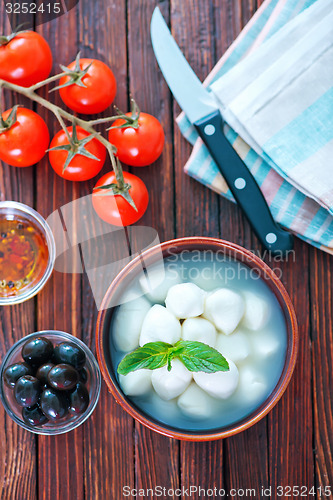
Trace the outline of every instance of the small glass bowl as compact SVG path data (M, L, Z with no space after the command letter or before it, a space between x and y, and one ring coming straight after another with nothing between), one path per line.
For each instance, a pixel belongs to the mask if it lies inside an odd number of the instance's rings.
M23 287L21 293L19 290L16 295L6 296L0 296L0 305L8 305L21 303L29 299L35 295L41 290L48 280L53 270L56 253L55 241L51 230L48 224L40 214L30 207L21 203L13 201L2 201L0 204L0 219L5 218L9 221L17 219L25 223L32 224L40 233L44 237L48 252L48 259L43 273L34 280L27 286Z
M98 364L94 356L88 347L79 339L67 333L60 331L52 331L46 330L33 333L26 336L15 343L7 353L1 365L0 372L0 396L5 409L8 414L18 425L31 432L43 435L55 435L68 432L78 427L91 415L95 408L99 398L101 387L101 376ZM45 337L51 341L54 346L65 341L70 341L82 348L86 355L86 363L84 367L87 371L88 377L86 384L89 394L89 404L85 412L79 415L68 415L62 419L54 423L48 422L42 426L32 426L26 423L22 417L22 409L16 402L14 396L14 390L8 387L4 382L4 372L7 367L17 362L23 361L21 353L22 348L25 342L39 336Z

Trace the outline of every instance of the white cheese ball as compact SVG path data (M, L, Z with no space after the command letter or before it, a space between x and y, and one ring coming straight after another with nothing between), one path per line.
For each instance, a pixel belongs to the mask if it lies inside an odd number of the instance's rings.
M268 303L260 297L250 292L244 292L245 302L245 311L242 323L245 327L251 330L258 330L263 328L267 324L269 317L270 313L270 309Z
M145 394L151 390L152 386L151 381L152 375L152 371L147 369L141 369L129 373L126 375L119 375L119 382L122 389L125 395L130 396L140 396Z
M147 275L142 276L139 281L142 291L151 302L156 303L164 304L169 288L174 285L181 283L181 278L175 269L169 269L165 268L163 263L163 266L160 266L151 268L147 267Z
M224 334L229 335L236 329L244 314L245 308L244 300L241 295L234 291L226 288L222 288L213 292L206 297L204 312L203 316L214 324L218 330L222 331Z
M187 340L201 342L215 348L217 334L214 325L207 320L199 317L200 318L189 318L184 321L182 325L182 339Z
M167 418L169 421L176 420L179 416L179 409L177 405L177 399L175 398L167 401L163 399L152 389L151 394L149 394L149 403L154 410L154 416L158 419L165 421Z
M237 387L239 378L239 373L237 368L235 364L231 360L227 359L229 366L229 371L224 372L220 371L212 373L198 372L193 373L193 377L197 385L213 397L219 399L226 399L230 397L235 391Z
M192 374L179 359L175 359L171 361L172 366L171 371L167 371L167 365L159 369L153 370L152 377L152 384L157 394L164 400L170 400L177 397L185 391L192 379Z
M232 335L227 336L222 333L218 334L215 348L225 357L232 360L233 362L237 364L247 359L251 352L251 346L250 342L248 338L249 334L247 334L240 330L238 330L231 334Z
M224 279L220 276L216 276L217 272L214 265L207 265L204 261L202 266L198 265L192 264L191 265L187 272L187 281L193 283L206 292L210 292L223 287L225 284Z
M172 344L175 344L181 337L181 325L177 318L164 307L157 304L150 308L143 321L141 331L139 342L141 347L147 343L160 341Z
M199 387L196 383L192 382L182 395L178 398L177 402L178 406L184 414L190 417L195 418L209 418L213 416L215 403L214 399Z
M267 382L264 377L255 369L257 368L247 365L240 368L239 382L239 386L237 390L237 397L241 402L252 403L260 402L264 397L267 390Z
M116 312L114 320L112 324L112 330L115 347L122 352L129 352L139 347L139 339L143 322L145 317L151 306L150 302L145 297L141 297L121 305Z
M168 292L165 302L167 309L178 318L183 319L199 316L204 312L204 304L206 293L193 283L183 283L171 287Z
M268 330L254 332L249 335L250 341L252 345L253 352L255 356L267 359L276 353L281 347L281 343L279 339Z

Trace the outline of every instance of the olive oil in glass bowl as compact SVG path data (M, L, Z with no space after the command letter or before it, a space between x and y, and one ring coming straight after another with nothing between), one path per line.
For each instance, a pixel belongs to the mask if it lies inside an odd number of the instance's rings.
M44 219L37 212L27 205L11 201L0 202L0 305L16 304L27 300L40 291L51 275L55 259L55 242L50 228Z

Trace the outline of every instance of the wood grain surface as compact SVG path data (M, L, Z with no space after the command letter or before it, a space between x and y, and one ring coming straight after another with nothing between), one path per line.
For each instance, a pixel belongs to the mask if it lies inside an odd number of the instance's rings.
M333 443L332 390L333 336L333 258L296 240L295 258L285 262L267 262L278 272L294 303L300 328L300 348L295 373L285 395L269 415L252 428L229 439L207 443L187 443L163 437L134 422L120 407L108 392L104 383L98 405L91 418L75 431L56 437L35 436L18 427L0 406L0 500L122 500L124 486L139 490L159 486L171 489L191 487L256 490L255 498L265 498L261 488L272 487L271 499L278 498L277 486L315 487L316 495L307 494L307 498L328 498L323 488L333 485L332 449ZM174 120L179 111L157 66L150 43L149 24L154 7L158 4L176 39L199 78L204 79L262 2L257 0L81 0L77 6L64 15L48 23L40 24L40 18L35 17L36 29L49 41L54 57L54 72L58 71L58 65L71 63L80 49L83 57L97 57L111 66L118 83L116 103L120 109L128 109L130 95L134 96L142 110L155 115L162 123L166 136L166 145L162 156L154 165L140 169L128 169L143 179L150 193L149 209L137 225L156 228L161 242L176 237L198 235L216 236L230 240L256 252L261 248L239 209L184 174L183 167L192 149L182 137ZM44 329L60 329L80 337L94 350L94 332L97 310L87 275L56 272L38 297L23 304L0 309L0 360L16 340L33 331ZM45 217L67 203L90 193L96 180L79 183L67 182L56 176L45 158L37 167L18 169L0 164L0 199L20 201L34 207ZM31 107L46 119L52 136L60 128L51 114L7 92L2 104L8 107L17 102ZM124 244L115 238L103 250L121 258ZM0 23L3 32L8 32L9 25L1 2ZM134 233L129 231L133 253L141 245ZM254 497L244 491L233 498ZM59 97L54 93L48 97L59 104ZM94 259L94 249L87 246L87 253ZM176 498L166 491L164 498ZM101 173L111 169L108 162ZM156 499L152 493L144 498ZM201 498L195 493L191 498ZM41 94L47 96L47 88Z

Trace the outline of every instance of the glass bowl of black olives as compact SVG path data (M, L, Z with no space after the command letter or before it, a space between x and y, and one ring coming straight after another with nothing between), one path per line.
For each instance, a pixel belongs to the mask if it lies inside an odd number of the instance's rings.
M7 353L0 368L0 396L6 411L17 424L30 431L38 434L51 435L61 434L72 430L80 425L91 415L97 404L101 387L101 375L96 359L87 346L79 339L67 333L58 331L40 331L29 335L18 341Z

